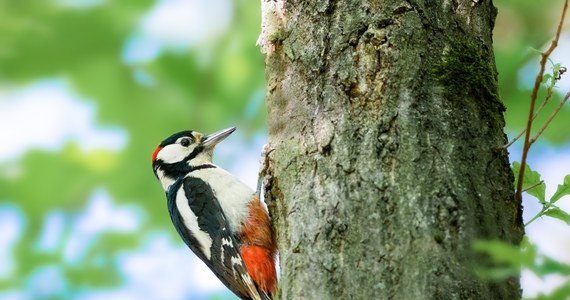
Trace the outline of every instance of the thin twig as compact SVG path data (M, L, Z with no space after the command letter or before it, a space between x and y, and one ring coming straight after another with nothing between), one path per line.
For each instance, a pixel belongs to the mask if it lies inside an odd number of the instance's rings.
M541 105L536 111L532 119L532 121L534 121L541 111L546 105L550 99L552 95L553 94L552 89L549 89L545 98ZM523 129L513 140L504 146L504 148L508 148L509 147L517 141L526 131L526 129Z
M539 185L544 183L544 181L542 180L524 189L523 192L525 192Z
M515 196L518 201L522 201L522 187L528 153L531 145L530 140L530 136L537 97L538 92L544 73L546 63L549 57L556 47L557 47L565 17L568 6L568 0L565 0L560 21L558 25L555 37L551 43L549 48L545 52L541 54L540 66L540 70L535 79L535 83L531 95L531 99L525 135L524 143L521 160L520 170L517 182L517 187Z
M566 94L566 95L558 106L552 113L547 120L543 126L531 140L530 142L531 146L540 136L548 126L550 123L563 107L570 97L570 92Z
M549 207L550 206L544 206L539 213L538 213L532 218L527 222L524 225L525 227L540 217L542 217L546 211Z

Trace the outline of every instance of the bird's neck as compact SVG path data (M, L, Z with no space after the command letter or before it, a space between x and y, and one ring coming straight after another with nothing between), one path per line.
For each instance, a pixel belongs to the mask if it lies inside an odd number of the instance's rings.
M164 191L167 192L172 184L177 180L185 176L190 170L190 166L184 162L172 164L165 164L156 169L156 175L160 182L163 187Z
M177 163L171 164L165 164L161 166L157 169L156 174L162 185L164 190L167 192L171 185L179 179L184 177L188 174L194 171L202 169L211 168L217 168L210 160L198 157L189 161L182 161Z

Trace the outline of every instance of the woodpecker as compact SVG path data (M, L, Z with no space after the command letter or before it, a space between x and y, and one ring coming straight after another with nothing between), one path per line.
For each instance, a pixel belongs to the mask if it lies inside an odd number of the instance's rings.
M271 299L277 290L277 280L275 264L277 250L268 214L254 191L228 172L212 163L213 150L216 145L236 130L232 127L209 135L190 130L175 133L160 143L152 155L152 163L154 174L160 182L166 194L168 210L174 226L184 242L215 274L229 289L242 299Z

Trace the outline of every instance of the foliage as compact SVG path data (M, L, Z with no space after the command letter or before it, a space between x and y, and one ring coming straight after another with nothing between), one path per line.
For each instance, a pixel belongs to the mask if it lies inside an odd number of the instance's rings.
M563 197L570 194L570 175L566 175L562 184L558 185L557 191L553 195L548 201L545 201L545 193L546 187L544 183L540 178L540 174L538 172L531 170L527 164L526 166L526 170L523 180L523 188L528 194L537 198L542 206L541 211L524 225L528 225L537 219L545 215L561 220L570 225L570 215L555 205L558 200ZM516 178L520 170L520 165L518 162L514 162L512 168Z
M537 50L545 44L552 38L551 34L558 22L562 1L517 1L501 0L494 2L498 9L498 13L496 25L494 32L495 55L499 77L499 88L502 99L506 107L505 118L508 132L516 134L525 129L528 112L528 105L526 100L529 99L533 87L531 81L536 73ZM548 127L543 135L543 141L558 145L568 142L569 137L566 128L566 120L570 119L570 107L564 106L558 116ZM549 111L555 108L563 96L555 92L542 110ZM547 119L549 114L540 114L536 117L535 124L543 124ZM542 85L539 90L539 97L546 96L549 85ZM548 75L556 76L554 68Z
M96 1L96 5L85 7L65 4L78 1L22 1L0 0L0 83L5 87L24 87L37 80L54 78L63 79L71 90L85 101L96 103L97 121L106 126L118 126L128 132L128 144L119 152L110 150L84 151L72 140L58 152L32 151L23 156L20 161L2 164L3 171L14 165L21 171L15 176L0 176L0 199L13 203L23 214L25 228L13 251L16 263L15 277L0 279L0 290L22 288L40 267L59 265L71 290L118 286L123 279L117 272L114 257L121 251L140 248L146 236L155 229L164 228L172 233L161 190L155 181L150 166L150 155L160 140L173 132L188 128L199 129L207 132L238 124L242 133L249 135L262 127L264 120L261 97L264 84L262 58L255 44L260 24L259 2L233 1L234 11L229 29L225 34L203 45L179 49L163 46L155 60L130 62L123 59L129 41L140 33L140 25L146 13L161 2L148 0ZM46 252L36 248L49 213L63 213L66 217L63 241L70 237L76 223L94 190L103 187L119 205L130 204L140 208L143 224L137 231L113 233L95 237L96 241L81 260L73 264L67 261L65 243L60 241L54 250ZM152 80L136 80L140 73Z
M522 268L526 268L532 272L537 276L541 278L550 275L557 274L566 276L570 275L570 265L562 263L545 255L539 253L535 245L529 242L527 238L524 238L520 246L515 246L507 244L501 241L485 241L481 240L477 241L473 244L473 248L478 251L484 251L497 263L503 267L499 268L493 268L489 269L485 268L478 269L479 274L487 278L494 279L502 279L512 276L517 276Z
M540 178L540 174L538 172L531 170L527 164L526 167L526 171L524 176L523 185L524 190L529 194L537 198L542 206L542 210L538 214L525 224L526 226L538 218L544 215L550 216L562 220L570 225L570 215L554 205L559 199L567 195L570 195L570 175L566 175L562 184L558 185L557 191L555 193L548 201L545 201L545 193L546 187L544 183ZM516 177L520 171L520 164L514 161L512 169Z
M526 236L519 246L513 245L500 241L478 240L473 243L473 250L485 253L490 257L494 264L492 267L480 267L476 269L477 273L484 278L495 280L502 280L512 277L517 277L523 269L528 270L540 278L544 278L549 275L570 276L570 265L543 254L539 252L535 244L531 243ZM555 205L557 201L566 196L570 195L570 175L566 175L563 183L558 185L556 192L547 200L545 200L545 183L540 179L540 174L526 165L526 170L523 182L523 187L526 193L536 198L542 206L541 210L524 225L527 226L537 219L543 216L547 216L561 220L570 225L570 215ZM563 284L548 294L539 294L536 299L550 299L554 300L570 298L570 284ZM520 163L514 162L512 168L516 178L520 170Z
M539 173L531 169L526 160L531 147L543 133L557 127L553 121L556 117L561 120L566 113L567 107L564 105L570 96L570 91L561 100L555 91L556 84L567 70L559 63L555 63L549 58L557 45L568 4L568 0L565 0L562 15L559 21L555 37L545 52L534 50L540 54L540 70L536 78L534 88L527 93L531 95L531 102L525 129L505 147L511 146L518 139L525 135L521 163L515 161L511 166L516 179L514 188L516 192L515 200L521 201L523 192L536 198L542 207L540 211L524 224L527 226L542 216L548 216L562 221L570 226L570 214L559 208L555 203L565 196L570 195L570 175L566 175L562 184L558 185L556 192L547 200L545 195L546 185ZM570 276L570 265L564 263L540 253L535 245L525 237L520 245L513 245L500 241L476 241L473 245L474 250L485 253L489 256L494 264L493 267L478 268L478 274L486 278L497 280L504 280L510 277L517 277L523 269L530 271L540 278L550 275L557 275L566 277ZM570 299L570 284L566 283L558 287L547 295L539 294L536 299ZM532 137L531 132L532 124L544 124ZM536 103L540 91L543 102L536 108ZM540 113L544 108L551 111L550 117ZM547 61L550 65L551 72L545 74ZM552 107L553 103L558 103L557 107ZM553 137L547 135L547 139Z

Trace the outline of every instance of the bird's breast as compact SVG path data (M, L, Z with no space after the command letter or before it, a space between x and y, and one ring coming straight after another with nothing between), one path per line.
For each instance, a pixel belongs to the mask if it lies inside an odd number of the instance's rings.
M242 224L248 216L248 203L253 200L254 195L254 191L244 183L226 171L218 167L214 168L202 169L190 173L189 176L200 178L209 185L218 200L223 211L230 224L230 227L233 232L238 232Z

